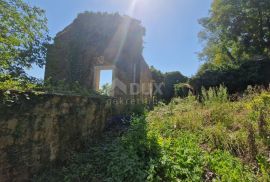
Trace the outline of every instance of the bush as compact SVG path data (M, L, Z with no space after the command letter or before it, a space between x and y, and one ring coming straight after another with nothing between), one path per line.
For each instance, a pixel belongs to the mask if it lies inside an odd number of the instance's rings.
M211 88L209 88L209 90L204 89L206 88L202 88L202 100L204 104L211 104L215 103L222 104L226 103L228 100L228 93L227 88L221 85L219 87Z
M208 69L202 72L200 72L189 81L190 85L194 88L196 92L200 92L201 88L203 87L207 89L211 87L216 87L223 84L228 88L229 93L233 93L242 92L247 89L248 86L263 85L264 87L268 87L270 82L270 60L263 60L259 61L247 61L236 67L229 67L217 69Z
M193 89L189 84L185 83L178 83L180 84L175 84L174 87L174 91L175 97L179 97L183 98L188 96L189 94L193 92Z
M153 181L179 181L177 180L186 181L200 181L203 173L204 159L202 150L198 147L196 139L192 134L187 133L183 133L175 138L162 138L160 135L158 140L161 150L161 155L156 161L152 162L150 166L151 172L149 177L148 175L148 180Z
M227 152L219 151L215 151L208 156L208 163L210 170L214 172L216 176L216 180L218 181L222 181L226 182L229 181L242 182L251 181L255 181L255 176L252 172L250 168L242 164L240 160L234 157Z

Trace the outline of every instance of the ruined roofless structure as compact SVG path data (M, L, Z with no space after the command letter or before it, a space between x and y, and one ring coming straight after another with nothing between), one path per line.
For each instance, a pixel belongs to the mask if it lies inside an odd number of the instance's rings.
M99 90L100 74L101 70L112 70L112 96L118 97L134 95L146 96L150 97L152 93L151 78L151 73L147 64L142 56L143 48L143 37L145 34L145 30L141 25L140 21L131 18L127 16L121 16L118 14L96 13L85 12L78 15L76 19L62 31L57 34L53 44L49 46L48 51L45 75L45 79L51 78L52 82L63 81L66 83L71 84L78 81L83 87L95 90Z

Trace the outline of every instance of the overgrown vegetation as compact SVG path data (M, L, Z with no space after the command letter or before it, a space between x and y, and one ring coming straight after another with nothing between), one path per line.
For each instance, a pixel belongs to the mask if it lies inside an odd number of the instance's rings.
M205 44L204 49L199 55L205 62L194 77L189 80L179 72L163 73L151 67L153 79L158 83L165 83L162 88L163 93L155 96L159 99L169 102L175 94L184 98L174 98L168 105L161 103L152 111L143 116L133 116L128 130L126 127L107 131L101 139L94 144L86 143L85 149L74 153L73 157L63 164L50 167L34 177L34 181L155 181L260 181L265 182L270 180L270 91L264 90L248 89L242 98L233 98L234 102L230 101L228 93L243 92L248 85L261 85L265 87L269 84L270 30L270 0L214 0L208 17L200 20L203 30L199 36ZM25 70L31 68L34 63L41 67L45 64L46 46L49 41L46 18L43 10L28 5L22 0L0 0L0 52L0 90L44 90L50 93L93 95L99 94L84 88L76 82L77 78L89 71L86 66L84 71L77 69L69 80L73 83L67 85L64 81L51 84L49 79L43 83L26 75ZM78 63L73 61L82 54L78 51L81 46L88 50L92 48L84 39L89 29L82 29L72 36L72 40L77 43L68 45L74 47L75 57L70 58L72 67L79 68ZM78 15L87 19L88 26L108 26L108 22L113 25L117 22L120 16L116 14L111 20L107 18L107 14L98 14L86 13ZM112 26L105 41L97 45L96 49L103 53L103 47L107 47L107 43L117 26ZM140 38L145 32L144 27L134 31ZM95 21L95 16L101 16L105 19L103 23ZM213 88L223 83L228 89L223 87ZM104 94L108 94L108 88L104 88ZM133 45L127 50L133 52ZM196 97L190 93L197 93ZM141 45L142 39L137 43ZM94 57L98 55L90 53ZM89 16L93 18L90 22Z
M112 85L108 83L107 83L103 85L102 86L100 90L99 89L100 94L107 96L111 96L112 94Z
M247 89L248 86L254 86L258 85L267 88L270 82L270 61L268 58L267 60L253 61L249 61L242 63L235 67L219 68L208 69L198 73L197 75L193 77L189 80L189 84L192 86L195 91L199 92L202 87L208 88L217 86L224 83L228 89L229 93L233 94L234 93L240 93Z
M214 0L210 9L209 16L198 20L204 29L199 33L199 37L203 44L203 50L199 53L199 57L204 63L200 68L195 76L189 82L198 93L202 87L207 87L207 88L224 84L229 89L230 93L242 92L246 89L248 85L265 85L269 84L269 65L270 51L269 47L270 41L270 1L268 0Z
M269 25L270 21L270 2L267 0L245 0L247 1L239 0L214 0L211 7L210 12L208 17L202 18L199 22L203 28L199 35L200 39L205 42L205 46L203 50L199 55L202 59L207 61L209 67L222 67L232 65L237 65L243 61L252 60L259 60L269 58L270 54L269 41L270 43L270 29Z
M15 90L22 91L37 90L41 89L43 87L42 85L43 83L39 80L32 78L33 79L21 78L15 78L10 75L1 75L0 73L0 90Z
M161 104L152 111L143 116L133 118L129 129L115 130L115 128L105 134L103 138L94 145L90 145L83 151L74 154L74 156L64 167L54 168L40 175L36 176L35 180L42 181L58 181L62 179L66 181L244 181L270 181L270 167L269 144L270 132L269 128L270 124L270 91L256 91L251 88L246 96L238 101L232 102L228 101L227 89L223 87L218 88L202 91L202 97L200 103L195 97L191 95L184 99L177 98L167 105Z
M157 87L154 87L153 90L154 96L158 99L168 103L175 95L175 90L174 85L178 84L185 83L188 81L188 78L180 73L179 71L163 73L152 66L151 65L150 69L152 76L152 78L157 85L159 90L157 90Z
M31 68L34 63L41 68L45 62L46 50L46 46L50 39L48 35L47 23L47 19L45 16L45 11L37 7L33 7L26 3L22 0L0 0L0 25L1 29L0 36L0 75L10 75L13 77L26 77L25 70Z
M34 64L40 67L44 66L47 48L46 47L50 40L50 37L48 36L47 19L45 16L45 11L37 7L31 6L22 0L0 0L0 75L0 90L17 90L21 91L38 90L42 88L42 81L34 78L26 74L26 69L31 69Z

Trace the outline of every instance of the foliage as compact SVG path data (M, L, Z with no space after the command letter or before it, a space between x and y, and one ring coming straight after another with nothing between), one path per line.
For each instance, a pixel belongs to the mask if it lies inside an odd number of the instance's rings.
M215 66L221 66L225 64L236 64L241 60L269 58L270 54L269 44L270 40L270 29L269 25L270 21L270 2L267 0L245 0L247 1L239 0L214 0L212 4L209 17L203 18L199 21L204 29L199 35L200 39L206 42L206 45L200 56L204 60L211 63Z
M186 97L190 94L188 93L192 93L193 91L193 90L192 86L186 83L178 83L180 84L175 84L174 87L174 94L176 97L180 97L184 98L182 97Z
M236 102L229 102L226 88L221 87L202 91L202 102L197 101L193 95L183 99L178 98L173 100L169 105L163 105L157 108L148 115L147 119L151 129L155 133L160 133L161 136L175 140L179 140L177 137L184 133L188 133L196 137L196 144L206 153L200 154L204 156L203 163L205 164L203 168L205 172L201 179L204 178L211 180L224 181L255 181L258 177L262 182L269 178L269 160L268 148L269 144L265 137L260 135L260 129L259 125L261 117L255 117L252 127L254 131L250 130L250 116L256 110L253 106L256 102L268 111L270 107L266 104L269 92L258 93L254 93ZM269 134L269 121L267 120L264 126L264 131ZM258 163L260 166L255 169L260 172L253 172L254 167L254 163ZM257 151L257 161L254 157L253 151ZM268 115L264 118L270 118ZM247 110L247 105L249 106Z
M258 180L261 181L270 181L270 165L269 158L267 161L267 158L263 156L258 156L257 159L259 166L259 170L260 168L261 175L260 175Z
M221 85L217 88L209 88L209 90L207 90L204 88L202 88L202 102L205 104L209 104L216 103L225 104L228 100L228 95L227 88Z
M199 52L199 58L205 62L200 68L195 76L190 81L191 84L197 92L203 87L215 87L223 83L228 89L230 93L242 92L246 89L248 85L268 85L270 81L269 69L270 67L269 59L270 55L270 26L270 1L266 0L213 0L209 16L198 20L204 29L199 33L199 37L203 43L204 48L200 54Z
M162 93L157 93L154 86L154 92L156 97L161 100L168 102L175 96L175 90L174 85L187 82L188 78L184 76L179 72L177 71L173 72L169 72L163 73L152 66L151 65L150 72L151 70L153 80L158 84L163 84L163 86L161 88Z
M69 83L64 80L58 81L52 81L51 79L47 79L44 84L42 88L42 90L49 93L60 94L72 95L89 96L100 96L100 93L99 93L95 91L84 87L78 82Z
M42 82L39 80L32 78L25 78L21 77L19 78L15 78L10 75L8 75L0 74L0 90L4 90L2 91L9 90L27 91L35 90L37 91L42 89Z
M197 72L199 73L190 79L189 84L193 87L196 92L200 91L202 87L208 88L212 87L216 87L223 84L228 88L229 93L243 92L249 85L252 86L261 85L267 88L270 82L270 71L269 73L270 65L270 60L262 60L260 61L251 61L245 62L239 65L239 67L230 67L219 69L214 69L212 68Z
M15 91L22 91L39 92L66 95L74 95L85 96L90 97L88 96L94 97L105 98L109 95L103 94L102 94L93 90L91 90L82 86L77 82L72 83L74 84L69 84L64 81L64 80L56 82L53 82L49 79L44 82L43 80L39 80L32 77L17 77L17 78L10 75L2 74L0 74L0 90L2 91L6 91L10 90Z
M151 74L152 78L155 82L157 84L163 84L162 87L163 90L164 88L164 74L159 70L158 70L153 66L151 66L150 69ZM158 99L162 99L162 94L157 92L157 91L154 86L153 91L153 92Z
M158 83L162 83L164 80L164 74L159 70L158 70L153 66L150 67L150 72L151 70L153 80L154 80Z
M236 181L240 182L240 181L244 182L249 181L255 181L255 176L253 175L251 169L246 166L242 164L240 160L235 158L227 152L221 151L214 151L216 152L210 154L208 157L208 162L209 168L214 171L213 172L217 174L216 179L218 181L225 181L223 182L230 181Z
M102 95L109 96L111 96L112 89L111 91L112 87L113 86L108 83L104 84L106 85L102 85L102 87L99 91Z
M22 0L1 0L0 3L0 25L1 29L0 36L0 73L8 74L14 77L26 76L25 73L25 69L30 69L34 63L41 67L44 65L45 59L46 49L46 45L49 41L47 25L47 20L44 14L44 11L39 8L30 6Z
M226 88L221 87L203 91L203 102L199 102L195 96L190 95L184 99L177 98L167 105L161 104L152 111L148 113L146 117L133 117L131 124L128 130L113 130L106 133L103 138L94 144L90 144L85 150L75 154L73 158L63 167L57 169L53 168L42 175L38 175L36 181L55 181L63 179L67 181L170 181L269 181L269 171L268 144L263 141L259 134L258 129L253 122L254 132L252 136L248 127L250 124L250 115L260 107L269 109L268 102L269 96L269 92L255 93L244 98L236 102L229 102L227 95ZM250 158L252 147L258 148L256 159ZM255 145L251 145L250 137L254 137Z
M161 150L161 155L158 159L152 161L150 167L150 171L152 172L148 178L149 181L179 181L177 180L186 181L200 181L201 177L202 177L203 173L204 160L202 150L198 146L195 138L191 134L187 133L187 134L184 133L174 138L167 138L159 136L158 140Z
M46 173L38 178L37 181L56 181L59 179L65 179L65 181L72 181L76 180L83 181L135 181L142 181L146 178L147 174L145 169L147 161L146 157L150 143L147 139L145 134L145 123L143 119L139 117L134 119L127 134L123 136L116 135L117 137L113 136L116 134L110 132L105 135L101 144L97 143L91 147L87 147L87 151L82 153L75 154L69 165L55 172L57 170L49 171L54 173L50 176Z
M182 83L186 83L187 81L187 77L183 76L181 73L176 71L177 72L168 72L164 74L164 88L163 97L166 101L170 101L174 96L175 94L174 89L174 85L177 84Z

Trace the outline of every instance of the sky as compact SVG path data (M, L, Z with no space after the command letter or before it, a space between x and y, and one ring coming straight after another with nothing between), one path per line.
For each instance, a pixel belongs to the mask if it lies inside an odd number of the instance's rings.
M45 10L48 20L49 34L53 37L73 21L76 17L78 13L86 11L101 12L109 12L113 13L118 12L123 15L129 15L141 21L143 26L146 28L146 35L144 38L144 48L143 55L148 65L152 65L163 72L178 71L187 76L191 76L195 74L201 63L198 58L197 54L202 48L202 44L200 43L197 35L202 28L198 23L198 19L208 16L212 0L24 0L30 4L37 6ZM40 78L44 78L44 69L40 69L35 67L27 72L31 75Z

